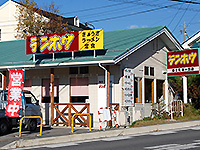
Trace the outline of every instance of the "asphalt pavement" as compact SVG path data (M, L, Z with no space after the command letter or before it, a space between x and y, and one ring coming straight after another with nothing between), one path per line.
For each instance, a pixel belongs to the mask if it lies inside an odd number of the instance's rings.
M39 136L39 127L36 132L22 131L22 134L20 138L19 136L19 130L15 129L10 133L6 135L1 136L0 139L0 145L1 149L7 149L25 147L39 146L40 145L54 144L67 142L78 141L93 139L109 137L118 136L130 135L139 134L143 134L151 132L164 131L173 129L188 128L196 126L200 126L200 120L195 120L197 121L192 121L173 123L157 125L147 126L143 127L127 128L108 129L101 131L93 129L90 133L87 127L75 127L75 131L71 134L71 128L66 126L51 126L53 127L45 126L43 127L43 131L42 136Z

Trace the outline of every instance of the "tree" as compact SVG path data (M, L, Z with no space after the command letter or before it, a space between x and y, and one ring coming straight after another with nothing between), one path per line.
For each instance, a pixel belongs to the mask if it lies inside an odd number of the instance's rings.
M171 78L170 76L169 81L169 83L170 85L176 93L178 93L181 99L183 99L183 90L182 77L177 77Z
M200 76L198 75L192 75L194 76L189 76L187 77L188 81L187 79L188 87L187 85L188 99L192 98L190 99L192 99L192 103L195 108L200 109ZM170 78L169 81L170 85L174 90L175 91L180 94L181 99L183 99L183 88L182 77L176 77L174 78Z
M67 23L65 22L65 18L58 15L59 11L58 9L53 2L47 7L47 11L38 8L38 7L37 3L32 0L21 0L19 5L17 6L18 12L16 19L18 20L17 29L16 27L17 34L15 37L18 39L24 39L28 36L39 35L47 34L58 33L66 32L67 28Z

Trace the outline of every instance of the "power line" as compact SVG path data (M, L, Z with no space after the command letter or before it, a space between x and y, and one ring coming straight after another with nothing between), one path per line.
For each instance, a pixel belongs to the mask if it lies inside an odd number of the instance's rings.
M163 6L161 7L152 9L146 10L143 11L130 14L123 15L119 16L112 17L101 19L94 20L90 21L87 21L90 23L104 21L115 19L126 17L139 14L151 12L158 10L167 8L171 7L175 5L176 5L178 4L175 4L171 5Z
M173 21L177 15L180 10L179 8L178 10L174 16L173 18L168 25L169 27L170 25ZM183 4L179 7L181 8L183 5Z
M126 9L127 11L127 8L133 9L129 7L131 6L126 6L128 7L124 7L119 9L119 8L112 10L105 11L101 12L93 13L90 15L91 14L87 15L82 15L84 16L80 18L91 18L93 16L94 17L99 16L103 14L107 14L105 15L110 14L111 14L115 12L123 11L123 9Z
M171 0L169 1L174 1L184 3L196 4L200 4L199 2L190 1L182 0Z
M130 3L134 3L140 5L152 7L157 7L161 5L162 4L154 4L144 3L136 1L122 0L108 0L110 1L117 2ZM200 11L199 9L198 9L191 8L186 10L190 11L192 11L196 12ZM176 9L185 10L187 9L184 8L178 8L173 6L169 8ZM178 2L177 5L179 4Z
M189 25L191 23L198 14L200 12L197 12L191 19L189 22Z
M107 14L106 15L115 13L116 15L116 12L120 12L124 10L125 8L126 10L126 11L137 7L141 7L138 5L131 5L131 7L129 2L128 5L129 6L123 7L118 8L105 11L98 12L86 15L82 15L84 16L80 18L88 18L86 19L91 18L93 17L91 16L95 17L99 16L103 14ZM153 1L147 1L151 3ZM160 7L160 5L157 5L157 7ZM125 4L127 3L122 3Z
M117 4L107 5L98 7L85 9L74 11L62 13L63 14L67 14L71 13L80 12L89 11L97 9L104 9L104 8L116 6L124 4L125 3L119 3Z
M189 4L187 8L179 20L173 31L173 33L176 29L178 25L179 23L180 25L180 22L184 16L187 11L188 7L189 9Z

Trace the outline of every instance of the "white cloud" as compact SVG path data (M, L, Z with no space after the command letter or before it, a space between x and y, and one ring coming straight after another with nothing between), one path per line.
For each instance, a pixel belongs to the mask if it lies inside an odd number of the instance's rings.
M130 25L129 28L130 29L138 28L138 25Z

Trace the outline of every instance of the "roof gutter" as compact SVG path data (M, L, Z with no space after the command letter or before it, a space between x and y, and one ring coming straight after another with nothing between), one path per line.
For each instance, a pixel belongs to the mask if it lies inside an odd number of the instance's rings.
M4 66L0 66L0 69L9 69L24 68L32 68L47 67L55 67L62 66L62 67L66 66L70 67L68 66L83 65L89 65L102 63L107 64L114 64L114 60L105 60L101 61L96 61L80 62L70 62L62 63L58 62L60 63L43 64L38 64L22 65L18 65Z

